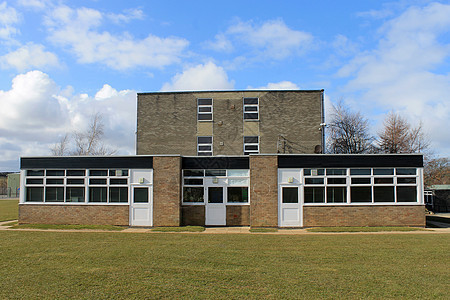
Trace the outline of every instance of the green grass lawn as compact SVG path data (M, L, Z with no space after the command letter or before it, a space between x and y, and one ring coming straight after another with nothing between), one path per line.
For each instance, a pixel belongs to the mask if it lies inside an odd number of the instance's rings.
M424 228L412 227L319 227L315 228L308 228L307 231L312 232L370 232L401 231L405 232L410 231L426 231L428 230Z
M116 231L120 231L125 229L126 227L121 226L107 225L83 225L61 224L63 225L57 224L17 224L12 227L12 229L46 229L69 230L99 230Z
M4 221L15 220L18 218L18 200L0 200L0 222Z
M263 298L276 299L297 298L356 299L365 298L442 299L448 297L450 270L450 234L325 235L253 235L231 234L221 235L145 233L28 232L8 230L0 232L0 299L16 298L35 299L82 299L165 298L256 299Z
M181 226L179 227L161 227L153 228L152 231L163 232L201 232L205 231L205 228L202 226Z

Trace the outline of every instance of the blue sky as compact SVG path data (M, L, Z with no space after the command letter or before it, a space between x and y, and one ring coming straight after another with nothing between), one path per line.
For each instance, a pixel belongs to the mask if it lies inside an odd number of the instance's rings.
M379 130L386 113L394 109L415 125L422 123L432 142L432 147L437 155L450 156L450 131L447 126L450 115L450 1L208 1L77 1L17 0L0 2L0 171L19 170L19 156L48 155L50 146L68 131L82 130L93 113L100 112L104 115L106 142L121 154L134 154L136 92L183 90L268 89L324 89L328 106L341 100L370 119L374 134Z

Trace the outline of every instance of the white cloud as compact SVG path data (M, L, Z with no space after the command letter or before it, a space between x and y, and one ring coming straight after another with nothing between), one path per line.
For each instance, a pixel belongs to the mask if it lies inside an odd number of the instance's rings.
M205 43L205 47L219 52L224 52L228 53L232 52L233 48L231 41L227 38L225 34L221 33L220 33L215 36L215 37L214 41L209 41Z
M50 0L19 0L18 3L18 4L22 6L27 7L38 9L43 9L52 1Z
M138 67L147 67L160 68L178 62L188 44L187 40L181 38L173 37L163 38L149 34L145 39L136 39L126 32L120 35L115 35L106 31L99 31L98 27L104 23L105 15L96 10L87 8L73 9L66 6L61 6L53 10L46 20L50 35L49 38L53 43L67 47L67 49L76 55L80 63L101 63L111 68L121 70Z
M0 112L0 151L2 155L0 159L0 170L18 170L18 157L26 156L49 155L51 146L58 141L59 137L76 130L83 130L88 123L90 116L99 111L103 116L105 127L105 141L107 145L118 150L119 154L134 154L136 99L136 92L129 90L118 91L106 84L92 97L86 94L73 94L71 87L62 90L46 73L38 71L31 71L24 74L20 74L13 79L11 89L4 91L0 90L0 103L2 108Z
M0 2L0 38L3 39L7 40L11 39L14 35L18 33L20 31L13 25L15 25L20 22L20 17L16 10L12 7L8 6L6 2L2 2L1 4Z
M355 43L351 41L345 36L341 34L337 34L339 35L336 35L334 40L332 43L332 45L336 53L342 56L354 55L358 50L358 45Z
M127 23L133 20L140 20L144 18L144 14L142 10L138 9L126 9L123 14L117 14L111 13L107 14L107 17L115 23L119 24L120 23Z
M229 81L228 76L224 69L209 61L208 63L195 66L187 69L181 73L177 74L172 78L171 83L165 83L161 89L163 91L174 91L181 90L185 91L200 90L229 90L234 88L234 81Z
M0 57L0 64L2 68L14 68L21 71L27 70L35 68L44 68L48 66L54 67L59 65L58 58L54 53L46 51L43 45L38 44L28 43L27 45L23 46L16 50Z
M297 90L299 89L298 85L290 81L280 81L282 82L274 83L269 83L265 86L254 88L250 86L246 89L268 90Z
M376 111L381 108L384 112L393 109L398 111L410 119L414 124L422 120L425 128L430 134L434 146L450 155L450 131L441 129L448 126L450 118L450 103L447 98L450 93L450 75L447 70L439 70L440 65L448 63L450 55L450 45L439 37L450 34L450 5L433 3L423 7L410 7L399 16L390 20L383 25L380 30L382 37L376 49L360 54L337 73L342 76L353 76L343 91L356 93L354 97L358 97L354 102L368 110Z
M243 43L258 50L264 56L275 59L283 59L289 56L302 54L311 48L313 39L313 36L309 33L302 31L294 30L290 28L281 20L271 20L259 25L255 25L251 22L246 22L238 21L236 24L229 27L226 33L228 36L232 36L238 39Z

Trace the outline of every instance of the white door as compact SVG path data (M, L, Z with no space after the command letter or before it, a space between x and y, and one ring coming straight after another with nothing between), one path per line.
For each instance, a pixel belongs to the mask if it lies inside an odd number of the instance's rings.
M206 212L205 225L209 226L213 225L214 226L226 226L226 219L225 188L222 186L205 186L206 191L205 196L206 194L206 201L205 208Z
M148 186L132 186L132 194L130 208L130 224L133 226L152 226L152 187Z
M300 199L300 186L294 186L280 186L279 197L279 227L302 227L302 207Z

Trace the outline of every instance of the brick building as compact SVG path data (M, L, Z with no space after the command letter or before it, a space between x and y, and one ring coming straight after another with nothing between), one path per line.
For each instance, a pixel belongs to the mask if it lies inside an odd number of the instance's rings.
M136 156L108 157L27 157L21 159L21 196L19 210L19 223L106 224L141 226L173 226L188 225L278 227L347 226L425 226L423 198L423 159L421 155L333 155L319 154L323 148L323 91L234 91L230 92L200 92L144 93L138 95Z

